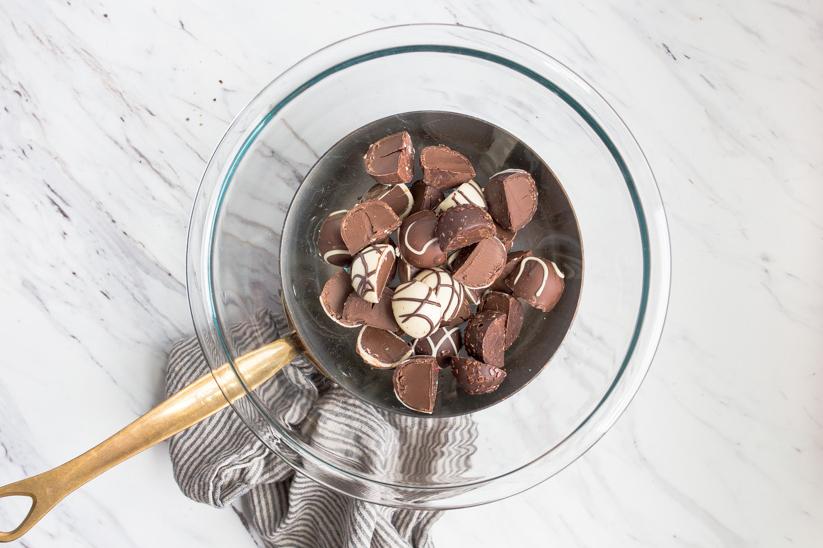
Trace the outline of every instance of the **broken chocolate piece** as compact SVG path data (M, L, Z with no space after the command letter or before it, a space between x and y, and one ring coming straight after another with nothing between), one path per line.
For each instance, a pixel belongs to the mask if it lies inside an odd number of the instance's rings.
M396 254L394 247L389 244L377 244L366 247L354 257L351 268L351 277L352 285L357 295L368 302L375 303L379 302L380 298L387 283L393 277Z
M484 311L476 314L469 319L464 334L464 345L469 355L485 363L499 367L504 367L504 356L506 324L506 315L495 311Z
M522 306L518 299L506 293L493 291L485 293L482 299L479 308L479 312L492 311L501 313L506 315L505 330L505 349L510 348L517 338L521 330L523 322L523 313Z
M356 352L367 364L380 369L387 369L395 367L401 362L409 358L413 352L411 345L398 336L391 332L365 325L359 332L356 343Z
M530 305L545 312L552 310L562 296L564 289L564 275L554 262L538 257L525 257L520 261L519 265L506 279L506 283L514 295L526 301Z
M402 184L411 182L413 175L413 162L414 151L410 135L405 130L383 138L372 144L364 156L364 161L366 172L381 184Z
M529 250L522 250L509 253L504 268L502 269L494 283L489 288L489 290L510 293L511 289L506 285L506 279L509 275L519 264L523 257L532 256L532 252Z
M388 185L376 184L369 189L363 197L362 201L376 200L384 202L389 205L398 217L402 219L408 215L412 209L413 201L412 195L407 186L403 184L395 185Z
M454 279L468 288L475 289L481 289L489 286L496 280L505 265L507 256L505 246L497 238L493 237L482 240L472 247L462 249L452 265Z
M492 176L484 190L489 211L496 222L504 228L516 232L526 226L531 220L536 212L538 195L535 181L527 171L516 169L510 169L498 173Z
M442 327L426 337L414 340L414 350L416 355L421 355L434 356L437 360L439 365L445 366L447 358L457 356L462 346L462 337L458 327Z
M341 225L344 217L347 213L347 210L341 210L330 213L321 224L318 230L317 240L317 248L323 260L328 263L337 266L343 266L347 264L351 261L351 254L341 236Z
M404 406L415 411L431 414L433 412L436 400L440 369L435 358L430 356L419 356L410 358L399 365L395 370L393 376L393 382L394 392L397 398Z
M486 209L486 204L483 192L479 185L473 179L460 185L444 199L436 209L439 214L455 206L468 204L477 206Z
M361 324L353 319L346 318L345 313L345 303L350 295L353 291L349 274L344 271L339 271L325 282L319 298L322 307L325 312L335 323L348 328L356 327Z
M420 156L420 162L423 169L423 180L428 185L442 190L455 187L472 179L475 175L475 171L469 160L462 154L444 145L423 147Z
M391 232L399 228L401 221L388 204L382 201L370 200L356 205L344 215L340 228L340 234L350 254L354 255L368 245L386 240Z
M474 244L484 239L492 237L495 233L494 222L489 214L479 207L472 205L458 205L444 212L439 219L436 232L442 251L446 253Z
M363 299L352 291L345 300L342 311L342 321L354 325L366 325L393 332L399 332L400 328L394 318L391 306L391 300L393 296L393 290L387 287L383 291L379 303L371 303ZM352 290L351 285L349 282L349 289Z
M423 210L408 216L403 222L400 229L399 246L400 253L404 260L413 265L420 268L431 268L446 263L447 255L442 250L436 233L438 224L438 217L433 211Z
M456 379L458 385L465 394L472 395L478 395L491 393L498 389L506 377L506 372L498 367L469 358L456 357L449 360L451 366L452 372Z
M417 280L413 280L397 287L392 298L392 309L395 319L402 330L412 337L419 338L427 336L438 328L442 317L442 308L434 289L425 283Z
M436 188L426 185L424 181L420 180L412 184L411 191L414 203L411 212L412 213L423 210L433 210L443 201L444 195L442 191Z

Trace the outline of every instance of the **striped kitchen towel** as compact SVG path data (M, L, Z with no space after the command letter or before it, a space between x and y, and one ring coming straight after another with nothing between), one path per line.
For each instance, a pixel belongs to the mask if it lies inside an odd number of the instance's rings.
M233 410L228 408L172 438L170 448L175 477L182 491L194 500L218 507L230 505L237 509L258 545L268 547L388 548L433 547L429 532L439 513L390 508L350 498L327 489L295 471L264 445L245 425ZM413 422L413 418L381 411L356 399L320 375L307 360L299 358L256 391L277 419L289 424L322 445L343 451L371 471L392 468L436 478L468 467L477 435L473 424L467 417ZM170 352L165 391L171 395L209 370L195 336L177 343ZM283 324L267 313L258 313L252 321L234 328L232 336L243 353L275 338Z

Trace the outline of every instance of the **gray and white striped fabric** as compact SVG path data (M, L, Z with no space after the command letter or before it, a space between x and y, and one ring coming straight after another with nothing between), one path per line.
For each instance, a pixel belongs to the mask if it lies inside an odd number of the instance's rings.
M184 494L193 499L216 507L231 505L240 511L248 530L260 547L392 548L433 547L429 531L440 513L414 511L384 507L340 495L293 471L257 438L231 409L227 409L172 438L170 448L175 477ZM398 469L435 478L468 468L476 437L474 426L468 418L413 422L412 418L379 411L357 400L316 372L311 364L300 358L256 391L275 415L325 447L337 448L361 462L369 470ZM166 383L166 393L171 395L209 370L196 339L192 337L177 343L170 353ZM234 328L232 335L243 353L275 337L278 331L275 320L268 313L260 313L251 322Z

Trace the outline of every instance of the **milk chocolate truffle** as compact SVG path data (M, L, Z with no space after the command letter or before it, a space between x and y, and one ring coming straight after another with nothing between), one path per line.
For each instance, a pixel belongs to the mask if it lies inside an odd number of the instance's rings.
M457 283L447 271L441 268L421 270L414 279L427 284L435 290L435 296L441 305L442 313L442 319L446 321L451 319L456 315L463 297L464 287L459 283Z
M413 174L412 164L414 153L411 137L408 132L403 131L385 137L372 144L364 156L365 170L378 182L384 184L400 184L412 182Z
M471 317L471 311L467 295L470 290L464 288L464 295L457 310L452 318L447 320L443 320L442 325L449 327L459 326Z
M506 279L517 267L522 259L528 256L532 256L530 249L508 253L506 263L495 281L489 288L489 290L510 293L511 289L506 284Z
M466 204L475 205L486 210L486 203L484 197L483 191L475 181L472 180L460 185L441 202L436 211L440 213L458 205L464 205Z
M504 228L497 224L495 224L496 236L504 245L506 248L506 250L508 253L513 245L514 241L517 232L508 230Z
M376 184L367 191L362 200L363 201L375 200L384 202L389 205L398 217L402 219L410 213L413 205L413 199L411 193L406 185L402 184L396 185L388 185Z
M504 353L506 337L506 315L495 311L484 311L476 314L469 319L464 334L464 345L469 355L485 363L499 367L504 367Z
M506 263L507 254L503 242L493 237L482 240L472 247L462 249L459 256L452 265L454 279L468 288L477 289L488 287L496 280Z
M349 263L352 257L341 235L341 225L344 217L347 213L347 210L339 210L329 214L321 224L318 230L317 241L318 250L323 260L328 263L337 266L343 266Z
M441 248L437 234L438 220L436 213L428 210L423 210L410 215L403 221L400 231L399 244L400 253L403 259L414 266L421 268L431 268L446 263L447 256Z
M497 390L504 380L506 376L506 372L498 367L469 358L456 357L449 360L451 365L452 372L456 379L458 385L463 392L469 395L478 395L491 393Z
M401 221L388 204L381 201L371 200L357 204L344 215L340 228L341 237L349 253L354 255L368 245L385 240L395 230L400 227Z
M404 283L409 281L413 279L414 277L421 269L417 267L412 265L406 261L401 257L399 257L397 263L397 273L400 283Z
M342 311L342 321L354 325L365 325L393 332L399 332L400 328L394 318L391 306L391 300L393 296L393 289L386 287L382 292L379 303L369 303L352 291L345 300ZM349 282L349 289L352 289Z
M395 319L402 330L413 338L420 338L427 336L438 328L442 317L442 308L434 289L425 283L415 280L397 286L392 299L392 308Z
M505 330L505 349L510 348L517 338L521 330L523 322L523 313L522 306L518 299L506 293L493 291L485 293L482 299L479 308L479 312L491 311L498 312L506 315Z
M352 285L356 294L368 302L375 303L379 302L380 298L387 283L394 275L395 253L394 247L389 244L376 244L365 248L354 257L351 268L351 275Z
M414 340L414 351L416 355L422 355L433 356L437 359L439 366L445 366L447 358L457 356L462 346L462 337L458 327L442 327L426 337Z
M423 180L428 185L442 190L455 187L472 179L475 175L475 171L469 160L462 154L444 145L424 147L419 158L423 169Z
M489 211L496 222L504 228L515 232L526 226L531 220L537 210L537 188L534 179L525 171L517 169L510 169L498 173L492 176L484 190Z
M411 213L423 210L433 210L443 201L444 195L442 191L434 187L428 186L424 181L420 180L412 184L411 191L413 199L413 205Z
M360 322L352 318L346 318L344 311L345 309L345 303L353 291L349 274L344 271L340 271L327 280L322 290L319 298L321 306L327 315L336 323L344 327L351 328L360 325Z
M446 253L474 244L484 239L492 237L495 233L494 222L489 214L479 207L472 205L459 205L445 211L439 218L437 226L437 236L442 250Z
M384 330L368 326L364 326L359 332L356 343L356 352L366 363L376 368L383 369L393 368L410 357L413 352L411 345L395 334Z
M412 410L424 413L431 414L435 407L438 385L438 378L440 369L435 358L430 356L417 356L409 359L400 364L395 370L393 376L393 384L395 396L403 405Z
M512 291L513 295L524 300L530 305L545 312L551 311L560 299L564 290L564 275L554 262L538 257L525 257L520 262L518 267L506 278L506 283Z

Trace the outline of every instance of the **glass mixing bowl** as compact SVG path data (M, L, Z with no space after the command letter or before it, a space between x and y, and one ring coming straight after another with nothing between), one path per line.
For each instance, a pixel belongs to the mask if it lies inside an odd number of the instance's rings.
M290 406L296 393L285 390L267 398L252 390L232 408L266 445L301 473L340 492L373 502L418 509L442 509L477 505L510 496L540 483L578 458L611 427L636 393L649 367L663 327L670 281L670 256L666 219L652 172L633 134L601 95L564 64L525 44L490 32L452 25L412 25L376 30L338 42L307 57L268 84L234 120L210 160L202 180L191 219L187 259L188 293L195 327L206 358L212 369L291 331L284 305L321 372L336 371L330 377L344 388L364 398L361 404L375 417L387 417L398 440L412 440L442 424L461 429L461 459L435 470L409 458L353 458L359 449L307 433L321 418L314 409L302 408L299 425ZM445 113L480 120L515 138L551 169L551 177L574 213L565 220L581 258L569 273L580 291L567 316L568 331L559 335L539 326L532 328L529 345L518 357L534 373L523 387L493 405L462 410L453 417L411 416L380 402L375 392L363 392L356 373L366 367L346 353L323 346L326 335L309 325L318 321L316 297L329 270L316 275L307 265L318 264L311 231L334 202L347 194L322 187L309 198L294 199L304 181L325 154L344 137L385 117L403 124L403 113ZM303 360L279 373L295 380L312 373ZM527 244L544 248L553 234L532 230ZM494 140L479 148L480 162L496 162ZM274 329L254 327L262 314L274 319ZM399 449L405 455L427 450L411 444ZM331 176L327 184L352 189ZM364 176L360 192L372 183Z

